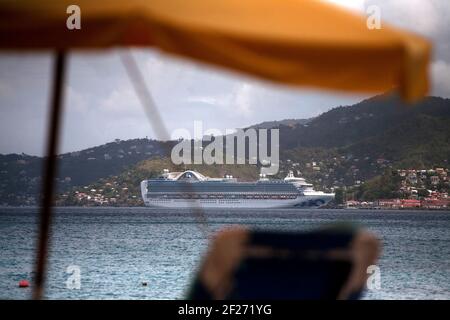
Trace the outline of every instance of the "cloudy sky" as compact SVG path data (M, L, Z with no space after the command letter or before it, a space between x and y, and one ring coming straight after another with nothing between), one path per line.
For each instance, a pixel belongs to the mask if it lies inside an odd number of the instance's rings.
M279 120L289 118L309 118L337 106L354 104L367 96L354 95L312 90L295 90L220 71L206 66L172 58L151 50L140 50L132 52L145 76L148 86L170 132L181 127L192 131L194 119L203 121L205 128L216 128L223 131L227 128L237 128L269 120ZM155 136L123 68L117 49L99 53L77 53L71 55L66 84L66 97L63 140L61 148L63 152L78 150L108 142L117 138L124 139ZM24 153L42 155L47 112L51 65L50 54L0 54L0 153ZM330 0L335 3L363 13L372 4L380 6L382 21L417 32L431 39L434 45L434 54L431 72L433 85L432 94L450 98L450 2L446 0Z

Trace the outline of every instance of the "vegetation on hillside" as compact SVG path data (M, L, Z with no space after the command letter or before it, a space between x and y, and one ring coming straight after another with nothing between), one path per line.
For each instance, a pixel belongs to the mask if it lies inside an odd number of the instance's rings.
M426 169L436 167L449 168L450 148L450 100L437 97L427 97L415 106L404 105L397 96L389 94L365 100L352 106L338 107L310 120L291 120L268 122L252 127L276 127L280 129L280 170L276 178L283 178L289 170L294 170L294 174L303 176L319 190L327 190L341 188L361 190L356 194L363 199L389 195L384 184L385 172L400 169ZM176 167L160 159L168 156L168 152L175 142L162 142L146 139L136 139L125 141L117 141L80 151L59 155L60 168L57 180L60 193L92 186L114 178L127 190L137 188L140 180L159 174L165 168L172 170L195 169L209 176L219 177L229 173L243 180L255 180L258 176L258 168L254 166L232 165L217 165L213 166L199 165ZM43 158L25 155L0 155L0 204L15 205L34 205L38 203L41 170ZM380 187L379 194L369 191Z

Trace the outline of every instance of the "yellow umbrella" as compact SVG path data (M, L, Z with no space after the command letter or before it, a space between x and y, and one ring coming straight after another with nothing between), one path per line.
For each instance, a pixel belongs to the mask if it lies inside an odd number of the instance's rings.
M415 35L383 25L381 29L368 30L365 18L320 1L292 0L114 0L103 1L83 0L76 1L56 0L24 1L8 0L2 2L0 17L0 49L69 49L73 48L94 49L115 46L156 46L168 52L244 72L267 79L289 84L360 92L389 90L396 86L407 101L417 100L428 91L427 70L430 46L427 41ZM81 8L81 30L70 30L66 27L67 9L74 2Z
M0 50L27 50L50 49L58 51L56 62L45 171L42 190L44 194L42 205L40 234L36 270L34 297L38 299L42 296L54 181L61 109L64 62L64 51L71 49L97 49L118 46L153 46L168 52L282 83L359 92L389 90L396 86L407 101L415 101L428 91L427 69L430 55L430 46L427 41L415 35L383 25L381 29L369 30L364 18L318 1L306 0L113 0L104 1L84 0L33 0L29 1L3 0L0 6ZM81 29L68 30L66 23L68 18L67 8L74 3L81 9ZM136 74L136 66L131 64L130 73ZM148 100L144 90L143 98Z

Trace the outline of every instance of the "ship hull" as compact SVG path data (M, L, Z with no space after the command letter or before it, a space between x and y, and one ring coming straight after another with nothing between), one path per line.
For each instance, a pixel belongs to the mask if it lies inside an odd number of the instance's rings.
M162 198L154 199L144 199L145 205L151 207L176 208L254 208L258 208L262 209L267 208L317 208L324 205L330 201L333 197L326 195L311 195L307 196L300 196L295 199L277 200L267 199L235 199L237 200L229 199L166 199Z

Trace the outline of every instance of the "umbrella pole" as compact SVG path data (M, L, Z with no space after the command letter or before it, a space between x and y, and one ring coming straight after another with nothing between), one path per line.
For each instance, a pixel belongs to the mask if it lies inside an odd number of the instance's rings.
M65 62L66 55L64 51L57 51L56 54L53 73L53 81L51 107L49 114L48 131L44 172L41 189L42 199L40 211L40 217L39 234L35 270L35 275L33 293L33 299L41 299L44 291L45 280L49 242L49 236L52 214L53 195L55 184L55 177L57 169L57 152L59 141L61 121L63 96L63 89Z

